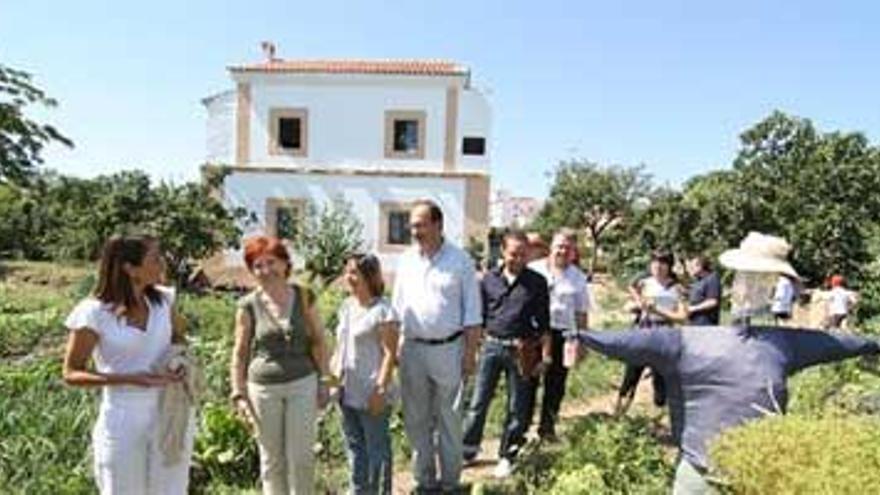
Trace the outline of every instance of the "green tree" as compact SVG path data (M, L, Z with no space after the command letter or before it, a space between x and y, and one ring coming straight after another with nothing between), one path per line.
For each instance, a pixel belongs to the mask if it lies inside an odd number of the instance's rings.
M324 286L342 274L345 257L361 249L363 242L362 237L363 225L354 213L351 203L339 196L319 207L310 202L307 206L305 217L293 243L296 254L305 260L305 268L310 280Z
M33 84L31 74L0 64L0 183L12 181L21 184L25 183L32 175L37 164L42 163L41 152L46 145L52 142L57 142L70 147L74 146L72 141L61 134L55 127L32 120L25 115L29 106L36 105L49 108L57 106L57 101L51 98L42 90Z
M602 166L586 160L568 160L560 163L557 167L548 200L536 219L534 227L546 233L564 226L581 230L585 232L591 244L592 250L590 265L591 273L595 268L603 237L610 230L631 216L636 205L647 200L652 189L651 178L642 167Z
M744 227L776 233L787 237L795 246L794 261L800 272L813 281L819 281L832 272L839 272L858 279L862 269L871 259L867 243L868 236L880 217L880 198L876 193L880 188L880 152L860 133L818 132L809 120L776 112L743 133L741 137L742 147L734 163L734 169L739 175L740 187L748 193L749 200L744 209Z

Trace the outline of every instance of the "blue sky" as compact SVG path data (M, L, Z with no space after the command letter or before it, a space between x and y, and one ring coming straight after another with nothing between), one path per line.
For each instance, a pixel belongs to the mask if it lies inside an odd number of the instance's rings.
M199 98L230 87L226 65L260 59L259 41L273 40L283 58L449 58L471 66L474 83L488 92L494 109L493 182L519 194L544 196L550 180L545 175L562 158L583 157L605 163L644 164L657 179L674 183L707 170L728 166L736 152L738 133L776 108L814 120L821 128L861 131L877 142L880 133L880 2L654 1L609 2L435 1L221 1L79 2L0 0L0 62L35 73L38 83L62 102L48 117L78 144L73 151L53 147L47 154L47 166L83 177L138 166L161 178L194 179L204 154L204 114Z

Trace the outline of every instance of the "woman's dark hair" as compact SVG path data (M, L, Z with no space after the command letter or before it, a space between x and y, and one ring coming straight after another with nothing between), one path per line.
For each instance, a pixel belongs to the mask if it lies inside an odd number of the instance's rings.
M668 250L664 249L654 250L651 254L651 260L660 262L667 265L671 269L674 265L674 256L672 252Z
M97 282L93 292L94 297L103 302L118 308L132 309L136 304L134 289L130 278L124 267L125 263L139 267L152 244L159 243L157 238L145 235L114 235L105 242L101 252ZM164 300L163 295L154 286L148 286L145 290L145 295L151 303L158 304Z
M379 260L374 254L355 253L347 258L347 262L353 262L358 272L366 283L370 294L374 297L379 297L383 295L384 291L384 281L382 276L381 267Z

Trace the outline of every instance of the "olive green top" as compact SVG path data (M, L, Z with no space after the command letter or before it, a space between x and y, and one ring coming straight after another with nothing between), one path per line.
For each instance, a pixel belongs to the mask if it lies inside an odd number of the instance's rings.
M248 381L263 385L284 383L306 377L316 371L310 352L310 339L305 321L303 303L307 298L306 293L300 294L303 289L293 284L294 294L288 329L283 326L269 311L256 289L239 299L238 307L247 311L252 321L251 357L248 369Z

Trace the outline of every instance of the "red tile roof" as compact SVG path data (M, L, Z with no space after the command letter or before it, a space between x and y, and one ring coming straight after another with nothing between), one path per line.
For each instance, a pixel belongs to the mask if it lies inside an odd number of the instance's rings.
M273 60L257 63L232 66L228 69L233 72L272 72L295 73L339 73L362 74L389 74L435 76L459 76L468 74L468 68L450 61L436 60L293 60L271 59Z

